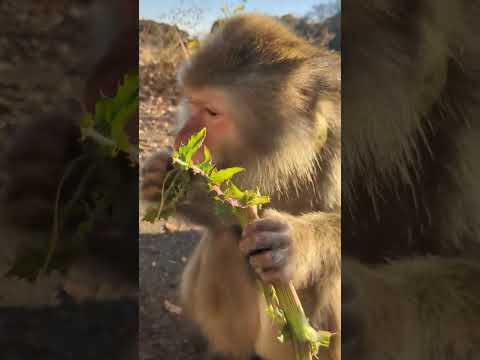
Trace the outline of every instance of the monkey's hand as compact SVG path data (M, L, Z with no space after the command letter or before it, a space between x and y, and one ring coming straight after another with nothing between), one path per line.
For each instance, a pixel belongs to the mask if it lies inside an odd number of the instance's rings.
M339 276L340 270L340 214L318 213L313 213L300 216L294 216L272 210L267 210L262 218L254 221L245 227L243 235L239 243L240 250L248 259L251 266L260 276L264 280L268 282L275 281L293 281L295 286L300 289L308 287L312 285L317 286L320 281L326 286L330 286L331 280Z
M173 152L171 148L165 147L148 158L141 170L142 181L140 185L141 191L141 196L143 200L154 202L159 200L162 190L164 180L167 172L174 168L171 161Z
M275 282L287 282L291 280L291 270L289 264L292 240L292 229L289 223L285 219L278 217L265 217L252 222L245 227L239 245L240 250L248 259L250 265L263 281L268 283Z

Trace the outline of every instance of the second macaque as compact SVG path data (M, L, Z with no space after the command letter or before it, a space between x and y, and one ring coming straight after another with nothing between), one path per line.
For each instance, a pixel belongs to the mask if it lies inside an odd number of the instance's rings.
M260 219L252 222L241 231L238 225L218 218L205 191L192 189L177 209L180 214L205 227L205 233L190 258L182 277L181 298L187 314L208 340L212 351L239 360L259 356L266 359L291 360L296 358L289 343L281 344L277 339L277 331L266 317L263 299L254 280L259 277L266 282L293 282L314 328L340 332L340 61L336 54L312 46L269 17L254 15L234 16L215 31L180 71L179 80L184 96L181 114L182 126L174 142L177 147L202 128L207 127L206 143L218 168L237 166L245 167L246 171L236 177L236 185L246 189L257 189L272 198L270 206L260 213ZM164 150L152 156L143 167L142 193L145 200L158 201L165 174L169 167L170 151ZM334 341L329 351L321 350L320 359L336 359L340 357L338 341Z

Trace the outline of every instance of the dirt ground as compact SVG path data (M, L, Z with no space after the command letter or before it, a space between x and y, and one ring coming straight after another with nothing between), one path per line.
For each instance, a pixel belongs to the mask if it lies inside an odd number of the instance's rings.
M205 346L184 318L179 304L177 291L180 275L190 254L201 233L190 225L175 219L171 219L167 222L160 222L153 224L140 221L140 241L139 256L140 276L139 280L140 294L140 320L139 351L141 360L167 359L184 360L202 359L205 355ZM175 125L174 115L176 98L174 93L170 98L165 95L153 96L140 104L140 152L141 166L146 157L162 147L171 144L172 139L171 132Z
M139 347L141 360L167 359L186 360L201 359L206 355L204 345L183 317L182 310L178 305L178 291L179 278L188 258L200 236L200 231L178 220L172 219L167 222L152 224L140 221L140 237L139 260L140 274L139 278L140 296L140 322ZM146 132L154 139L167 139L167 135L160 130ZM144 135L143 141L150 142Z
M139 338L140 348L140 359L144 360L163 359L171 359L186 360L201 359L204 353L204 344L194 334L190 326L182 317L181 308L177 308L177 288L180 274L193 247L198 238L199 233L186 227L176 228L172 232L166 231L162 224L153 226L142 226L139 251L140 261L140 334Z

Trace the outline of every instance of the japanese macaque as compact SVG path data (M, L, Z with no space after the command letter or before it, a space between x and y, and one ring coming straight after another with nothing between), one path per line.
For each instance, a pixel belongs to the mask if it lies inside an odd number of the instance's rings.
M480 5L478 1L443 2L431 0L409 1L384 0L363 2L344 0L342 4L342 120L343 124L342 171L342 244L342 354L345 359L443 360L450 359L474 359L480 357L480 235L480 141L480 53L478 45L480 38Z
M206 143L218 168L240 166L246 168L245 172L236 176L236 184L242 188L255 189L270 196L273 201L260 214L260 218L241 230L236 222L217 218L205 192L193 186L186 200L178 206L178 213L205 227L205 233L191 256L183 274L180 291L185 311L208 340L212 351L234 359L242 360L257 356L270 360L295 359L290 343L282 344L277 340L278 333L265 313L265 304L256 284L257 276L266 282L282 282L293 281L314 328L340 332L340 62L338 54L311 46L272 18L256 15L244 15L231 18L217 28L180 70L178 80L185 96L180 115L182 125L174 143L177 147L202 128L207 127ZM163 150L147 160L143 168L142 194L145 200L158 201L164 177L170 162L170 150ZM339 359L339 349L335 342L330 351L321 350L320 359Z

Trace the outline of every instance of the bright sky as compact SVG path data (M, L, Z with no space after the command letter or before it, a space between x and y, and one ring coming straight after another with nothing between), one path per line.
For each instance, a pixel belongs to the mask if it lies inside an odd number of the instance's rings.
M208 32L214 20L222 16L221 10L224 5L228 5L232 9L241 2L234 0L140 0L140 17L171 23L176 23L182 28L190 32L197 33ZM315 5L321 3L330 2L327 0L247 0L246 4L245 11L250 12L252 11L276 16L279 15L291 14L299 16L303 16ZM189 14L198 13L196 20L195 15L185 16L174 16L180 11ZM179 21L180 18L184 19L193 18L193 19ZM196 12L191 10L196 8Z

